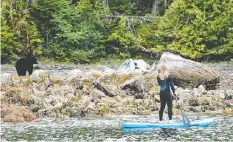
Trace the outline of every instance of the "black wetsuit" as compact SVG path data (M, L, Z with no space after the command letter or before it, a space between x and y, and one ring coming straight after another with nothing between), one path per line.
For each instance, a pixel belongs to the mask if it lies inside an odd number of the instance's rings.
M165 108L166 102L168 107L168 112L169 120L172 120L172 96L170 90L170 86L172 90L175 95L175 90L173 81L171 76L169 75L165 80L161 80L158 75L157 79L160 86L160 99L161 105L160 103L159 118L161 122L163 117L163 112Z

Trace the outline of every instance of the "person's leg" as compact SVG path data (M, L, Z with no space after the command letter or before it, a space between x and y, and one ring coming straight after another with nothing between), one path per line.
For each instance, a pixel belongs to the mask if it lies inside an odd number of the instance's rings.
M167 98L168 114L169 120L172 120L172 99L170 94Z
M165 108L166 102L165 98L160 95L160 105L159 116L159 120L162 121L163 117L163 112Z

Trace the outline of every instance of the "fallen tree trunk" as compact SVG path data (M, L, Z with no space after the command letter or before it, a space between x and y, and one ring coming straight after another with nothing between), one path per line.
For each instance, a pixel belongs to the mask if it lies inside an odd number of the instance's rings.
M217 85L218 84L220 80L220 76L218 71L214 70L207 66L207 65L187 59L181 57L181 56L167 52L163 53L157 65L156 70L157 71L159 67L163 64L167 65L169 69L170 74L173 76L175 85L178 86L186 88L193 88L198 86L202 84L203 85L205 86L207 90L214 89L216 89Z

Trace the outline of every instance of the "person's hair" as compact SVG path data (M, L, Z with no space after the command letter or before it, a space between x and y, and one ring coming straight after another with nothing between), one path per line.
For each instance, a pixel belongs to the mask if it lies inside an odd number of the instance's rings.
M168 79L169 73L168 69L166 65L162 64L159 69L158 72L159 78L162 80L166 79L167 77Z

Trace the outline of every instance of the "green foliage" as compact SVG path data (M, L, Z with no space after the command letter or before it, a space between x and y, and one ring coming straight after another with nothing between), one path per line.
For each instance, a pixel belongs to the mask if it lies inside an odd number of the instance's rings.
M30 20L30 16L29 12L28 3L27 3L22 0L14 0L10 1L3 1L2 4L1 29L2 45L1 58L3 63L8 62L17 58L17 56L25 56L35 54L41 54L41 51L40 46L42 41L40 36L33 21Z
M233 4L232 0L208 0L204 1L198 0L193 1L189 0L119 0L115 1L105 0L41 0L35 1L13 0L5 0L1 2L2 6L1 13L1 59L2 63L9 63L15 60L20 56L32 55L33 54L38 55L47 62L88 63L107 60L134 58L142 58L144 54L156 54L165 51L170 51L192 59L206 61L206 59L213 60L229 60L233 58ZM136 16L155 16L156 14L158 17L149 18Z
M17 43L13 40L14 36L13 32L9 30L11 29L9 27L6 23L6 21L2 15L1 20L1 59L2 63L10 62L11 59L9 58L16 58L12 56L14 56L14 47L16 44Z
M180 54L184 56L189 57L193 59L198 59L208 57L213 57L215 55L230 55L230 53L232 57L233 46L232 42L233 36L231 29L233 25L233 12L231 7L233 6L232 1L211 0L205 1L198 0L194 1L186 0L175 0L166 12L163 20L162 18L159 24L156 36L161 38L162 37L165 42L166 48L165 50L169 50Z

